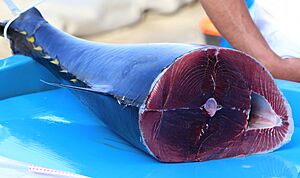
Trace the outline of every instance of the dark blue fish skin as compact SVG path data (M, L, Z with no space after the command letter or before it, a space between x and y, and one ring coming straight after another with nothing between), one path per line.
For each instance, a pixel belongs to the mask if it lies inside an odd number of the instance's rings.
M103 44L86 41L72 36L56 29L44 20L36 9L33 8L23 14L12 24L10 28L15 29L20 32L26 32L26 37L34 37L34 41L31 45L26 41L22 42L28 45L28 49L13 47L16 52L32 57L48 68L54 73L61 78L69 80L76 77L80 82L74 85L82 86L86 85L96 91L103 93L108 93L114 96L120 97L129 102L125 104L130 104L140 106L148 95L150 89L153 82L162 71L173 63L176 59L189 52L204 47L199 45L179 44L150 44L128 45ZM52 59L57 59L59 62L59 67L48 62ZM43 51L35 51L33 47L41 47ZM65 76L67 73L60 73L61 69L67 71L70 76ZM43 56L49 56L51 59L43 59ZM23 40L26 40L25 35Z

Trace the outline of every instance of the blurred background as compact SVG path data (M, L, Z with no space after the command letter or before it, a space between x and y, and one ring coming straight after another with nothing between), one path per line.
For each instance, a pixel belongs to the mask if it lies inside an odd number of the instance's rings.
M195 43L204 44L205 40L204 35L200 32L199 21L206 17L205 13L197 0L108 0L46 0L37 6L47 20L56 27L71 34L85 39L99 42L116 43L139 43L162 42L172 42ZM11 55L7 41L1 38L0 41L0 59ZM0 20L10 19L12 16L5 4L4 1L0 1ZM13 0L20 9L25 9L35 2L34 0Z

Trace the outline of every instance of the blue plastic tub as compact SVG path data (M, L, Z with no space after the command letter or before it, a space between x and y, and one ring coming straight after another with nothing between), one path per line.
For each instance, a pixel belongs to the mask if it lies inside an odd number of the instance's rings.
M0 156L19 161L54 169L76 173L96 178L100 177L161 178L169 177L176 178L203 178L234 177L252 178L261 177L299 177L300 165L300 84L286 81L276 81L291 105L295 123L295 132L291 142L273 153L243 157L203 162L172 164L160 163L141 151L133 147L109 130L88 108L83 105L67 89L55 89L44 84L40 80L53 81L57 80L41 66L29 58L21 56L14 56L0 61L0 80L1 84L0 93Z

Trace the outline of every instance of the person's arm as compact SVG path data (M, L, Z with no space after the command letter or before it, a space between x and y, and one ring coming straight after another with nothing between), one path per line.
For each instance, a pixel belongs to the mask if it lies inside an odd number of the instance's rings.
M272 74L276 78L289 80L296 81L300 82L300 59L291 59L285 60L281 59L278 55L273 52L261 34L251 18L244 0L200 0L201 3L207 14L210 18L218 30L229 42L233 47L242 51L252 56L260 61Z

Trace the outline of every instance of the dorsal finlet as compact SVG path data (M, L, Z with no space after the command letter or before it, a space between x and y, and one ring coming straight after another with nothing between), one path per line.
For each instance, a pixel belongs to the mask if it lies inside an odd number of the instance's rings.
M51 63L55 65L59 65L59 61L56 57L54 60L50 61Z

